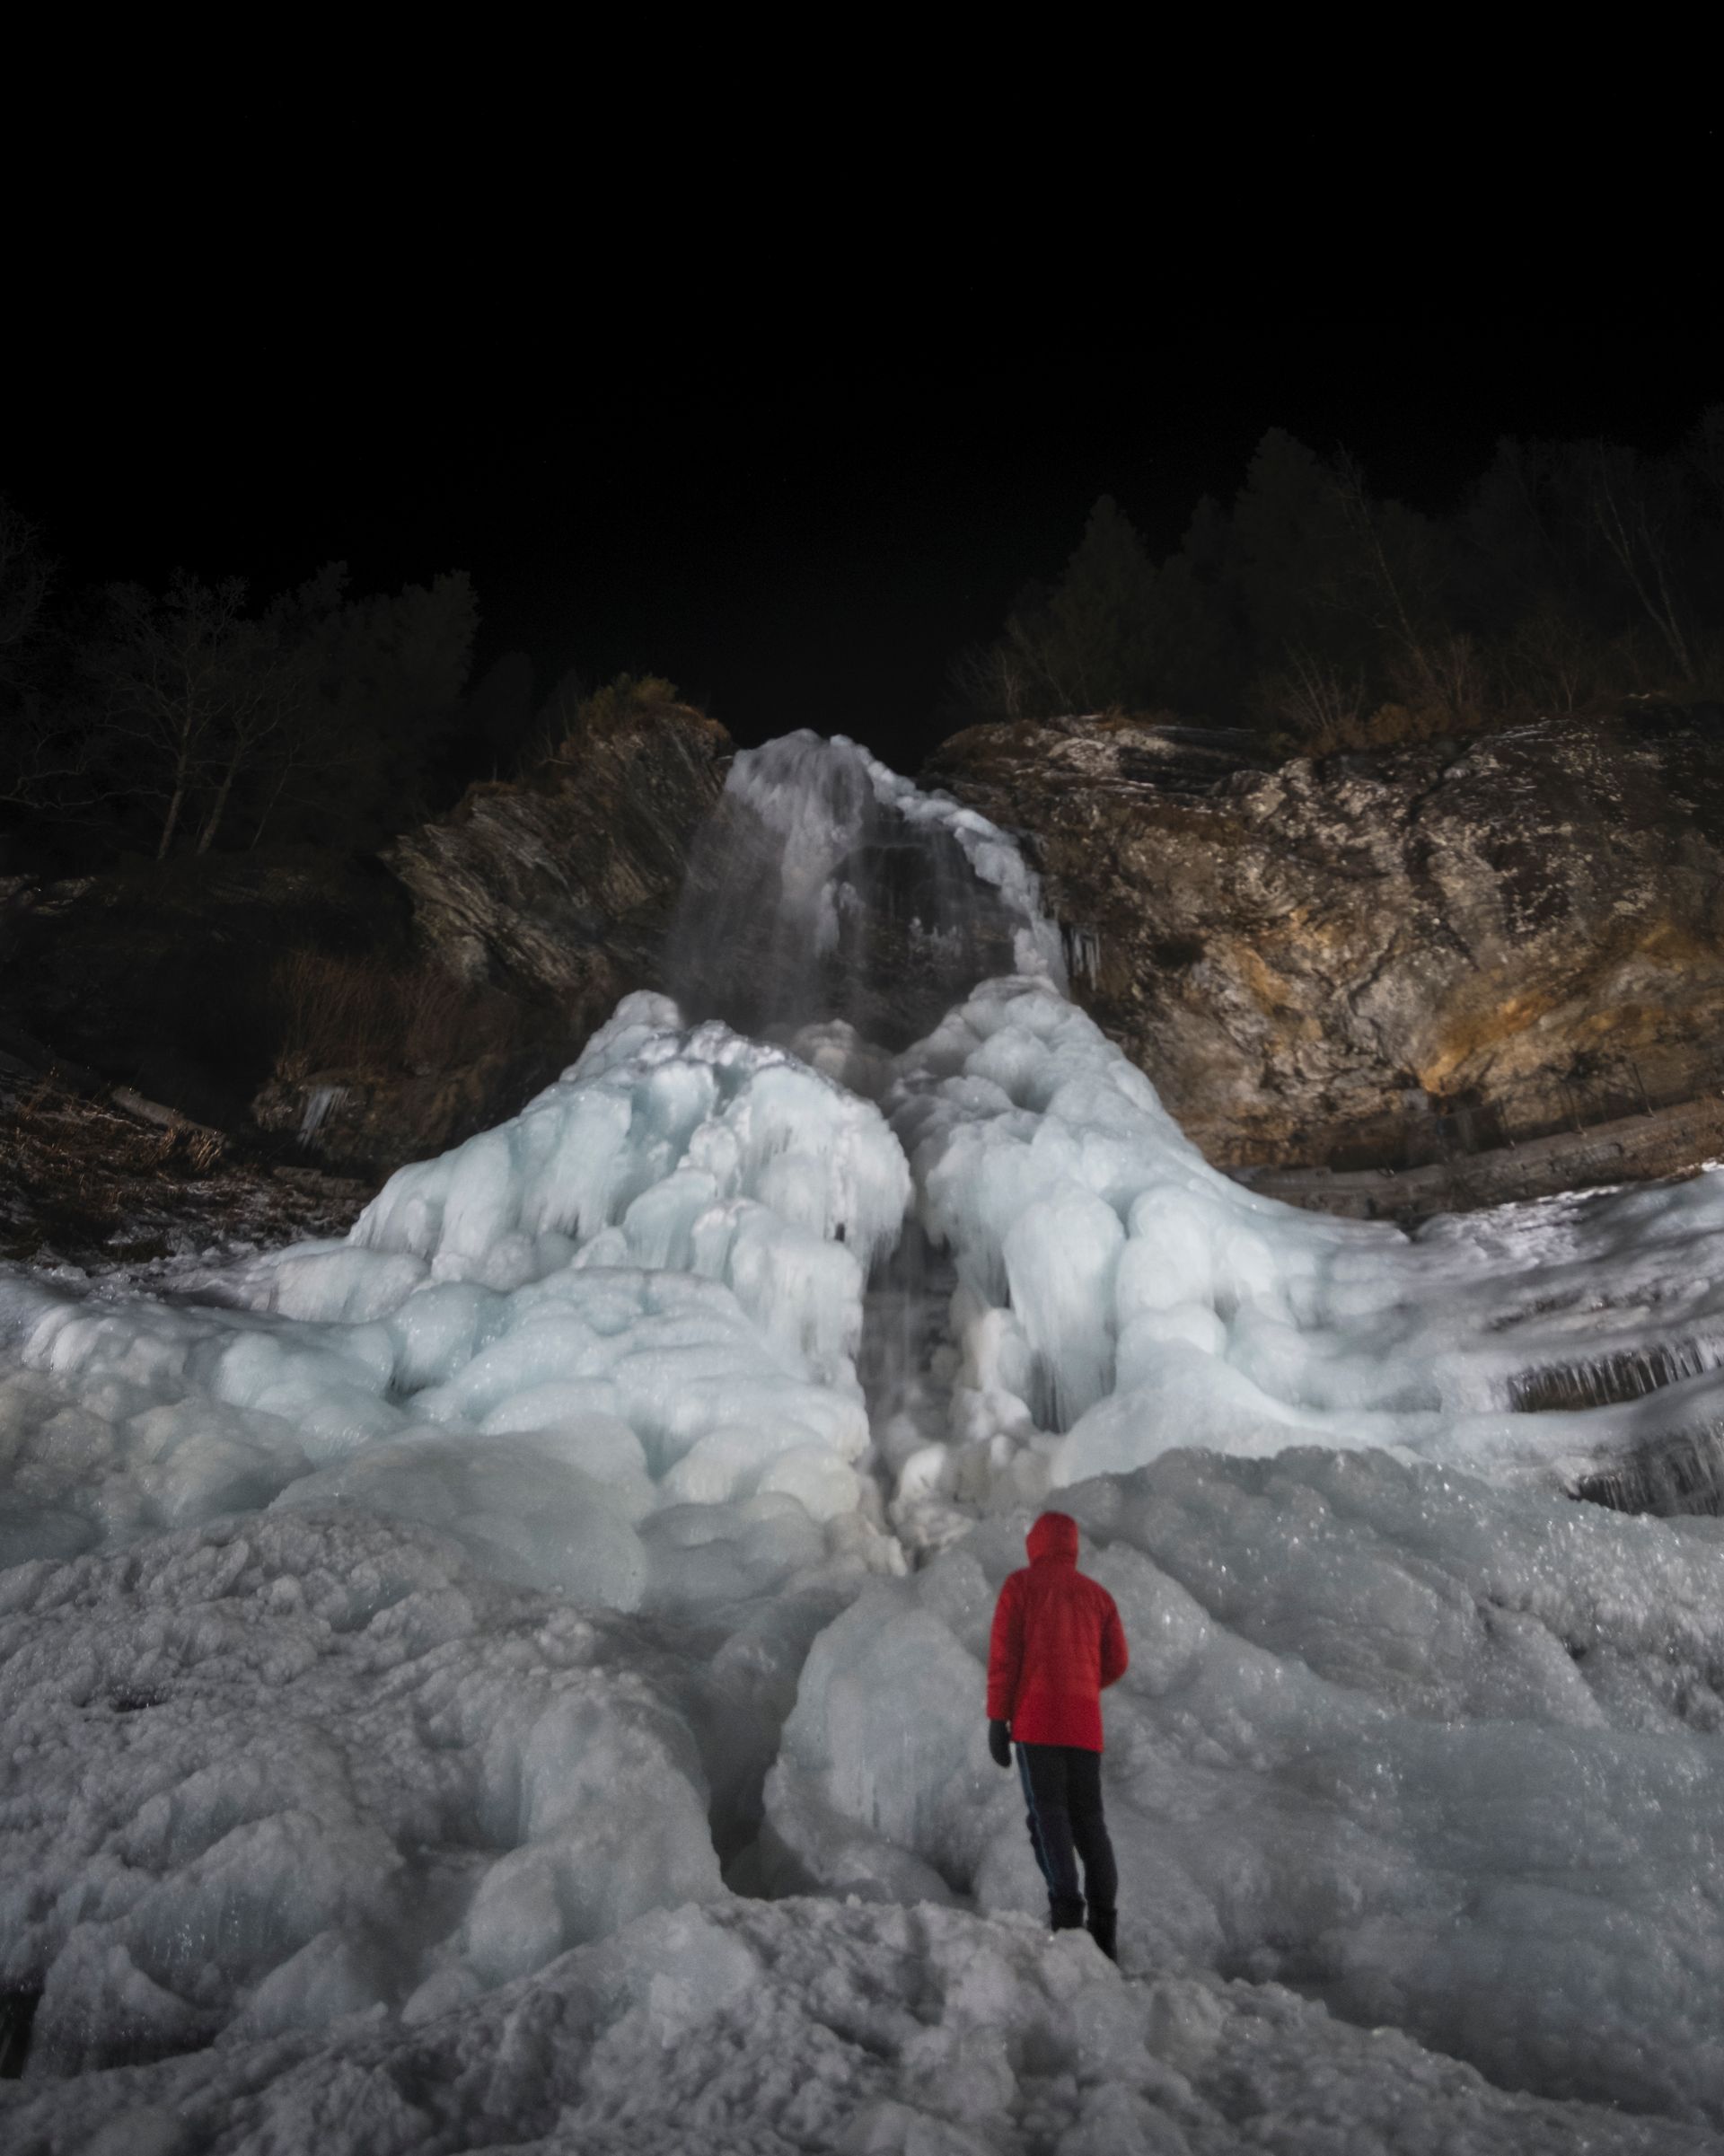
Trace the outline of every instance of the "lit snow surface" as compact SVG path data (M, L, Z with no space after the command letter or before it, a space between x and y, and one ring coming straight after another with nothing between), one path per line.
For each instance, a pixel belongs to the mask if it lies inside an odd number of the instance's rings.
M1579 1504L1575 1482L1655 1439L1705 1443L1721 1419L1724 1196L1718 1176L1394 1229L1324 1219L1260 1199L1205 1166L1138 1073L1064 995L1058 945L1010 840L845 745L801 737L739 757L732 787L787 862L783 929L814 938L870 903L864 832L959 849L1021 971L973 984L926 1037L893 1053L822 1008L755 1041L656 995L629 997L564 1077L509 1122L392 1178L347 1238L151 1281L0 1273L0 1994L41 1993L23 2079L0 2084L0 2143L8 2152L831 2151L874 2152L1702 2150L1723 2128L1724 1525ZM1049 1938L1016 1786L986 1756L982 1667L993 1597L1052 1492L1123 1612L1134 1662L1107 1703L1109 1816L1121 1860L1121 1972L1079 1934ZM1528 1379L1633 1368L1688 1374L1621 1405L1524 1411ZM942 965L963 964L963 938L946 921L915 925Z

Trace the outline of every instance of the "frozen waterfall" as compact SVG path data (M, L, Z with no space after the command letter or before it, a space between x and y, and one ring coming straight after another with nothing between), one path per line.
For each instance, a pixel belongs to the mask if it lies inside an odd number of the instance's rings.
M1239 2016L1280 2000L1348 2113L1389 2070L1348 2025L1394 2026L1462 2110L1449 2054L1499 2084L1467 2100L1483 2147L1564 2146L1500 2090L1586 2103L1589 2146L1638 2148L1616 2107L1724 2126L1724 1880L1714 1827L1724 1750L1724 1523L1577 1504L1578 1487L1710 1512L1724 1407L1724 1178L1573 1198L1398 1229L1311 1216L1253 1194L1206 1165L1134 1067L1068 996L1060 936L1011 838L847 744L801 735L741 755L694 862L662 993L630 995L559 1079L502 1125L392 1176L347 1237L182 1271L164 1284L0 1272L0 1710L6 1718L0 1985L40 2000L24 2095L0 2094L41 2149L93 2094L55 2098L53 2077L142 2061L169 2108L202 2046L277 2041L380 2060L424 2025L453 2058L535 1975L659 2016L680 2045L768 1979L774 1897L812 1895L859 1996L914 1952L990 1970L998 2056L955 2036L875 2091L880 2104L1016 2134L1044 2050L1076 2148L1173 2146L1109 2127L1103 2082L1157 2106L1151 2053L1201 2102ZM1092 2038L1034 2002L1034 1987L1103 1981L1010 1916L1038 1899L1016 1794L986 1760L980 1675L990 1608L1031 1509L1060 1491L1132 1634L1134 1668L1109 1707L1109 1801L1124 1855L1127 1969L1160 1979L1165 2009L1095 2007ZM819 1996L805 1984L774 2025L792 2046ZM923 1904L923 1947L906 1944L893 1904Z
M941 796L921 793L852 742L799 732L736 755L719 808L697 840L670 948L672 989L691 1016L718 1016L745 1033L792 1034L820 1022L847 1028L874 1049L899 1050L926 1032L979 981L1016 971L1065 987L1061 937L1042 911L1038 885L1016 845L983 818Z

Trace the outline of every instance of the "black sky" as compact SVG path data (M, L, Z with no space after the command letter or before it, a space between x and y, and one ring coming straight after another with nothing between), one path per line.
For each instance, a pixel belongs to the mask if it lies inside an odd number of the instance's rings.
M747 742L802 724L855 734L910 768L936 736L946 666L959 646L992 633L1024 579L1059 568L1097 494L1113 492L1158 552L1174 546L1199 494L1231 495L1262 431L1280 425L1318 448L1350 447L1379 488L1432 510L1448 506L1503 433L1607 436L1658 447L1724 395L1724 372L1696 327L1613 339L1556 323L1277 319L1223 329L1165 322L1127 338L1089 330L1019 331L1005 318L910 309L778 321L738 341L719 320L635 336L627 319L535 343L499 318L496 334L343 341L280 351L255 334L120 356L99 383L79 369L37 382L0 442L0 487L44 527L70 582L240 571L264 593L345 557L361 590L469 568L483 611L480 662L524 647L546 688L567 665L596 681L623 668L667 673Z

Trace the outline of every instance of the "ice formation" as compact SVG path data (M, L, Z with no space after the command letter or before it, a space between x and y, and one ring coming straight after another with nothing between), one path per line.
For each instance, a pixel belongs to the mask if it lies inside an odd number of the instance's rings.
M1107 1704L1107 1797L1133 1967L1284 1982L1364 2027L1387 2023L1478 2064L1499 2084L1691 2116L1720 2114L1724 2058L1713 2003L1724 1969L1724 1895L1716 1826L1724 1659L1723 1524L1653 1522L1364 1453L1296 1451L1252 1461L1188 1450L1130 1476L1097 1478L1062 1498L1086 1527L1086 1563L1118 1600L1135 1659ZM978 1696L994 1595L1022 1553L1021 1521L987 1524L906 1580L874 1583L814 1644L768 1787L768 1842L783 1887L997 1909L1034 1907L1038 1888L1014 1782L990 1767L978 1717L940 1704Z
M1062 989L1066 979L1061 937L1042 911L1038 882L1016 845L984 818L942 795L922 793L852 742L801 731L736 755L719 812L697 846L672 944L669 968L680 998L693 1012L719 1016L749 1032L793 1031L819 1016L853 1027L890 1048L904 1045L980 979L1002 971L1038 976Z
M918 1491L1000 1487L1021 1497L1142 1465L1173 1446L1260 1455L1298 1444L1373 1448L1476 1469L1496 1480L1567 1487L1644 1448L1685 1444L1703 1452L1724 1420L1724 1176L1710 1171L1673 1188L1602 1193L1430 1223L1414 1240L1390 1225L1331 1220L1257 1196L1207 1165L1162 1109L1150 1085L1083 1013L1040 980L986 982L898 1061L884 1102L914 1168L920 1222L954 1263L951 1329L963 1365L939 1460L916 1463Z
M505 1124L391 1177L347 1237L130 1282L0 1272L0 1686L11 1747L0 1773L0 2002L40 1994L24 2085L0 2096L7 2148L145 2147L156 2113L172 2153L254 2145L642 2147L796 2145L856 2150L1412 2147L1481 2148L1701 2146L1724 2118L1724 2054L1709 2013L1724 1973L1724 1885L1712 1825L1724 1723L1724 1528L1574 1504L1576 1485L1615 1474L1665 1500L1716 1458L1724 1380L1724 1181L1567 1200L1400 1230L1323 1219L1256 1197L1204 1164L1124 1057L1065 996L1060 943L1016 848L977 815L907 786L855 746L800 736L740 757L673 962L689 1002L632 995L563 1077ZM1057 1488L1125 1615L1136 1659L1109 1710L1108 1799L1125 1870L1123 1986L1082 1941L1042 1940L1017 1795L984 1752L980 1662L993 1595L1034 1507ZM687 2045L682 2112L639 2062Z

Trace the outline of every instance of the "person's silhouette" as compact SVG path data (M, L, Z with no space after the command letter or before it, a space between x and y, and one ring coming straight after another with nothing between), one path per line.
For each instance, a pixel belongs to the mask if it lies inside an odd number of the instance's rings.
M1031 1842L1048 1889L1052 1929L1072 1929L1085 1922L1086 1894L1088 1929L1104 1953L1116 1958L1117 1870L1104 1816L1100 1769L1104 1738L1099 1692L1122 1676L1130 1658L1117 1607L1107 1591L1077 1569L1079 1529L1069 1515L1048 1511L1038 1518L1026 1536L1030 1564L1007 1577L997 1604L990 1642L987 1705L990 1754L1000 1766L1010 1768L1014 1743L1026 1802Z

